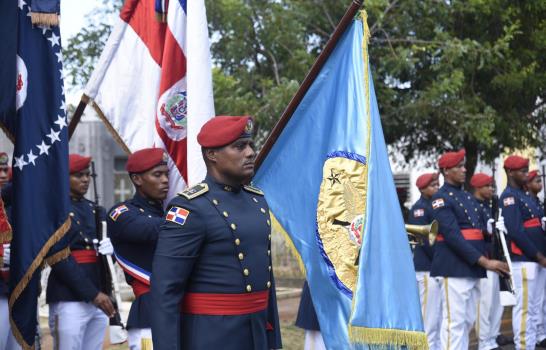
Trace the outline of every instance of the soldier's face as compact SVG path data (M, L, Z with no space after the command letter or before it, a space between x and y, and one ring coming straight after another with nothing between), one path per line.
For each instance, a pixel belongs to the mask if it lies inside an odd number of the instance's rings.
M439 181L437 180L432 180L429 185L422 190L423 195L427 198L430 198L438 191L439 187Z
M464 160L455 166L456 167L450 168L445 170L446 179L453 183L460 184L462 185L465 181L466 177L466 173L465 162Z
M133 181L141 195L152 200L164 200L167 196L169 188L169 170L167 165L159 165L141 174L134 174L132 178Z
M529 191L535 194L537 194L541 191L542 191L543 186L541 177L540 176L536 176L534 179L529 182L528 181L527 187Z
M72 196L77 198L82 197L87 193L89 187L90 181L90 172L88 168L79 172L74 173L70 174L69 178L70 182L70 192Z
M476 191L478 191L481 197L486 200L490 200L493 196L494 190L494 188L492 184L477 188Z
M510 170L509 172L509 176L520 186L525 186L527 182L528 171L528 167L527 167L515 170Z
M216 168L220 174L228 178L233 179L241 183L251 178L254 174L254 163L256 154L254 144L251 138L241 138L230 144L215 151L215 162Z
M1 165L0 168L0 187L1 187L6 183L8 182L9 178L9 167L6 165Z

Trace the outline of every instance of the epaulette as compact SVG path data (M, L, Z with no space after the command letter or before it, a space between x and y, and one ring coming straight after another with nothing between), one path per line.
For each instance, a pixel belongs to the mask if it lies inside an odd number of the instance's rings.
M249 192L263 196L264 196L264 193L259 189L253 186L249 185L246 185L242 187Z
M198 184L193 186L183 191L178 193L178 195L183 196L187 199L190 200L202 195L203 194L209 191L209 189L208 184L204 183L200 183Z

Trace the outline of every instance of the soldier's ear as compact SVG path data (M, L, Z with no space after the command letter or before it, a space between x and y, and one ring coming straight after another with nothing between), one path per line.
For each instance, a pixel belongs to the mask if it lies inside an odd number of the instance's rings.
M138 174L132 174L130 175L131 181L132 181L134 185L138 187L142 185L143 181L140 175Z
M207 160L212 163L216 163L217 159L217 150L215 149L208 149L204 150L204 155L206 159Z

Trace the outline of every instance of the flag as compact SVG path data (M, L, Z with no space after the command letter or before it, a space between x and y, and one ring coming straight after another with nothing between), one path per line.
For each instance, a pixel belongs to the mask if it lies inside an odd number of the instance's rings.
M169 198L188 185L203 180L206 171L196 137L201 126L214 115L210 52L204 0L173 0L168 2L166 23L157 20L154 0L126 0L98 63L85 89L84 97L90 98L93 106L117 140L127 152L150 147L161 147L169 153L170 185Z
M254 183L264 191L274 218L274 227L287 235L304 268L327 349L364 348L368 345L390 347L427 348L427 341L423 330L419 298L411 254L396 193L379 116L367 54L367 27L361 19L355 19L338 41L335 47L255 175Z
M36 333L37 321L37 302L40 286L40 269L46 257L51 262L67 256L69 250L63 249L62 238L70 226L69 211L68 147L66 109L63 89L60 33L58 27L46 28L32 26L30 16L30 6L23 0L19 1L17 34L16 81L15 114L8 115L2 120L3 126L14 141L13 168L13 189L12 218L13 236L11 244L10 279L10 294L9 301L11 326L15 337L24 349L32 349Z

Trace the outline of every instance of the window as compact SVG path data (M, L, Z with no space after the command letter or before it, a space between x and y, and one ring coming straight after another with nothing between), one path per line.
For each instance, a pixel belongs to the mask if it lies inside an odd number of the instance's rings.
M130 198L134 195L135 189L125 168L127 157L123 156L124 157L115 157L114 162L114 202L116 203L124 201Z

